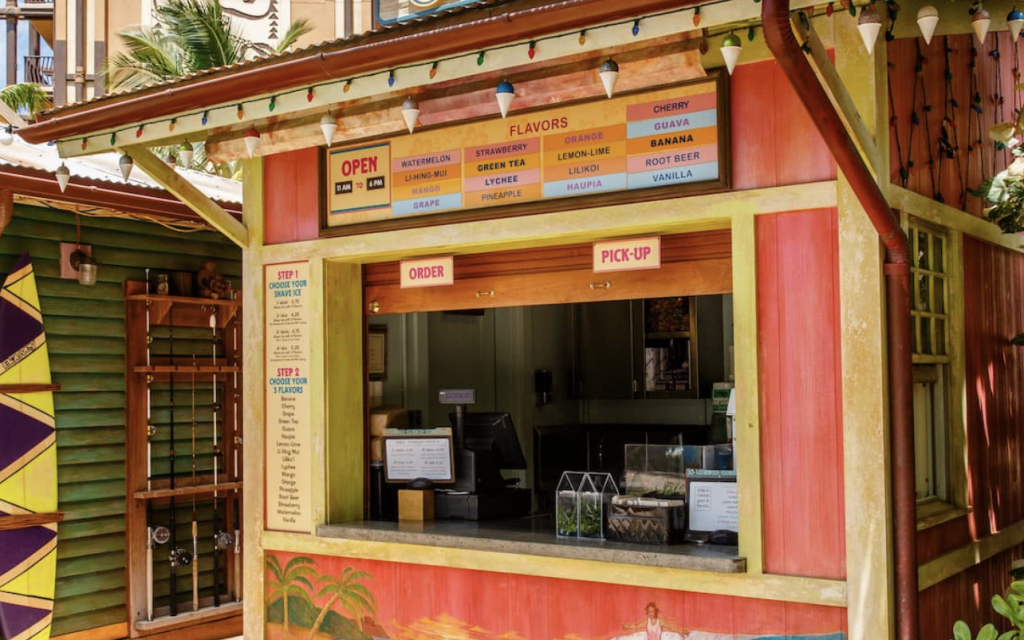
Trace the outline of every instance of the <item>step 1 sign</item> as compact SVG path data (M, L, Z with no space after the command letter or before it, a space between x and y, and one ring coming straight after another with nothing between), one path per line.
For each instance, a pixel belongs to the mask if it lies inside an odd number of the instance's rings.
M601 273L623 271L653 269L659 269L661 265L660 236L596 242L593 246L593 273Z

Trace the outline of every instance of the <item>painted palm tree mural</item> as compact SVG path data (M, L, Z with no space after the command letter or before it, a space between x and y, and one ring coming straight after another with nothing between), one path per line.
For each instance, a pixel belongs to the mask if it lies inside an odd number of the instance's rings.
M314 560L305 556L294 556L283 565L275 554L268 554L266 562L266 619L268 623L267 640L310 640L339 637L351 640L365 640L383 635L376 624L377 607L374 597L364 583L373 578L369 573L349 567L344 568L338 576L320 574Z
M314 562L311 558L300 556L290 559L282 569L280 562L276 556L268 555L266 565L275 580L267 580L267 602L282 601L284 631L289 632L289 611L291 607L289 598L292 594L300 600L300 604L306 604L313 607L310 596L314 589L311 579L315 577L317 573L313 566Z
M362 617L364 612L372 618L376 616L376 605L372 594L361 582L372 578L369 573L355 570L351 567L346 567L340 576L321 576L318 582L320 589L317 598L329 596L313 625L309 635L309 640L313 640L325 617L335 604L339 605L354 618L361 633L363 632Z

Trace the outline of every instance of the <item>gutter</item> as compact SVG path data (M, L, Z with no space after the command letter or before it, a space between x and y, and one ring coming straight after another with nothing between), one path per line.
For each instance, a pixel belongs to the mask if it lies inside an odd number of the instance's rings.
M137 121L142 113L147 120L168 117L206 104L226 104L304 86L337 80L431 59L442 58L471 51L492 49L499 43L525 40L678 9L695 4L700 0L634 0L612 3L605 0L562 0L547 4L534 2L520 9L500 7L476 11L481 18L440 26L433 21L412 25L397 34L388 31L371 34L351 43L341 43L339 50L325 51L319 47L307 54L265 63L255 63L237 70L230 67L166 86L133 92L122 97L112 96L61 110L51 116L40 114L38 122L18 130L18 135L28 142L41 143L81 134L86 131L101 131Z
M791 27L789 0L762 0L762 21L766 43L807 110L886 248L883 271L886 283L891 460L894 528L892 533L895 556L896 637L900 640L918 640L919 632L915 467L913 432L910 295L910 261L907 238L900 225L900 221L872 176L796 40Z

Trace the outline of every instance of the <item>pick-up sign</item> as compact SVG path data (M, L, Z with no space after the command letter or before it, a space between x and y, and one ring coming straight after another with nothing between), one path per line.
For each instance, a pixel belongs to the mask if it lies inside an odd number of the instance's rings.
M632 270L657 269L661 267L660 236L596 242L593 246L593 273L602 273Z

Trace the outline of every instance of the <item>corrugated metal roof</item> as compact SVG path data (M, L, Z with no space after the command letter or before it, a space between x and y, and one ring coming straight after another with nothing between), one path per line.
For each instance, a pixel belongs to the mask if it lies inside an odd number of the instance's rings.
M0 145L0 165L31 169L52 173L63 163L69 168L72 182L76 179L111 183L119 185L125 184L119 166L120 155L116 153L107 153L77 158L60 159L55 146L29 144L15 134L12 145ZM224 203L242 204L242 186L241 182L189 169L175 168L177 172L211 199ZM163 191L163 187L137 166L130 175L129 185Z
M425 23L432 22L455 15L513 2L518 0L480 0L470 4L456 6L437 13L382 27L344 38L326 41L280 54L260 56L244 62L207 69L169 80L159 81L137 88L114 91L86 100L67 104L44 111L39 114L41 121L66 111L115 99L121 97L172 87L197 79L257 67L343 48L382 34L400 35L404 31L411 30Z

